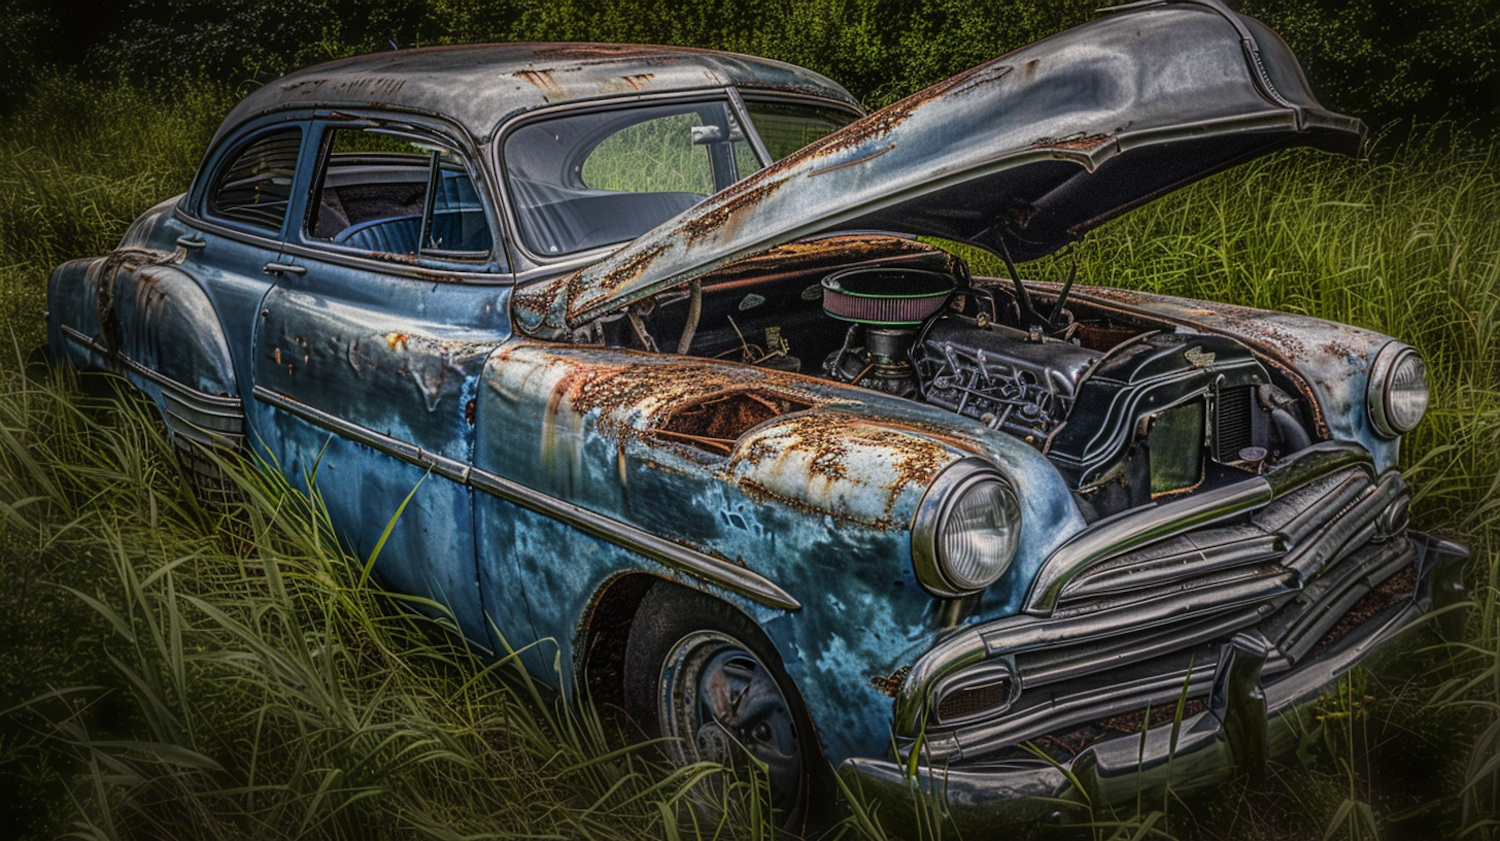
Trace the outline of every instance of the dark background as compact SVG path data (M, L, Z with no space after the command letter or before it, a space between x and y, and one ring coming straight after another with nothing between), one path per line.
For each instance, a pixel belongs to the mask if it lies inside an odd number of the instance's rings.
M869 107L878 107L960 70L1091 17L1101 0L756 0L490 0L138 0L106 5L80 0L0 0L0 109L13 110L49 78L110 82L125 78L170 96L173 86L192 81L220 82L244 90L300 66L355 53L432 44L512 40L584 40L646 42L725 49L779 58L823 72L845 85ZM1397 133L1443 121L1488 139L1500 126L1500 3L1484 0L1367 0L1245 0L1232 4L1280 32L1298 55L1324 105L1364 119L1377 133Z

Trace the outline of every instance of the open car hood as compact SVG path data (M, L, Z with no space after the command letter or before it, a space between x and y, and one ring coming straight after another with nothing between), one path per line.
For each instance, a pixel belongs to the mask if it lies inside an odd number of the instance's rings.
M530 335L560 338L602 315L734 261L762 253L776 245L835 229L878 229L948 238L1008 253L1018 262L1047 255L1122 212L1227 167L1287 146L1309 145L1353 155L1365 134L1363 123L1319 106L1294 56L1274 32L1212 0L1154 1L1115 8L1096 20L994 59L882 109L750 176L578 272L521 289L515 299L516 326Z

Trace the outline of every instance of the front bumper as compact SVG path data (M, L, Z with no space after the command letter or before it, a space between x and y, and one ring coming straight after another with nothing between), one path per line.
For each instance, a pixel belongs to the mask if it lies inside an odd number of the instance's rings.
M1083 812L1168 788L1179 791L1222 782L1238 774L1260 777L1268 759L1293 751L1310 726L1321 696L1349 670L1393 649L1430 615L1444 636L1455 637L1462 629L1465 592L1461 573L1469 552L1461 546L1413 532L1410 536L1415 552L1416 585L1405 599L1368 620L1327 649L1265 683L1260 676L1268 651L1250 635L1237 635L1222 648L1207 709L1170 724L1097 741L1066 761L1036 757L986 761L981 757L943 765L862 758L847 759L838 770L848 785L863 796L888 804L902 818L924 822L936 810L960 831L978 833L1007 823L1036 820L1073 809Z

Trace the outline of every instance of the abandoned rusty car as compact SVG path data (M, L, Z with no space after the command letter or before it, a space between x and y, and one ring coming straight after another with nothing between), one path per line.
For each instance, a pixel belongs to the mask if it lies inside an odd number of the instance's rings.
M1178 787L1256 771L1285 747L1307 702L1415 620L1461 598L1463 548L1412 530L1397 448L1428 404L1423 356L1399 340L1318 319L1078 284L1023 281L1016 266L1053 253L1126 210L1234 164L1296 145L1352 154L1365 128L1317 104L1294 58L1275 33L1211 0L1135 4L981 65L870 115L837 83L785 63L700 50L558 43L416 49L352 58L293 73L250 94L223 122L189 191L145 212L110 256L65 263L50 278L48 336L53 360L117 372L151 399L190 462L205 445L257 454L297 484L314 479L345 546L367 557L406 499L374 567L382 586L436 605L468 640L494 653L525 646L528 669L569 696L585 692L640 733L663 736L673 760L758 758L782 820L793 826L835 772L867 794L905 801L924 790L963 828L1056 808L1035 797L1086 795L1099 804L1172 779ZM1009 277L976 277L940 243L965 242L999 256ZM1148 709L1177 709L1177 726L1146 726Z

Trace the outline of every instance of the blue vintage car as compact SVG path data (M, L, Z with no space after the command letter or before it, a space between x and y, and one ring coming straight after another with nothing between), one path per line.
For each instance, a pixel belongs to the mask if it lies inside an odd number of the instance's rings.
M631 729L666 739L673 761L759 759L783 822L798 826L834 769L867 793L908 801L914 788L938 800L962 828L1052 809L1035 797L1086 795L1096 804L1169 782L1179 788L1258 770L1287 744L1306 702L1418 617L1461 598L1464 548L1412 531L1397 449L1428 403L1422 356L1396 339L1316 319L1117 290L1023 281L1015 265L1052 253L1127 209L1239 162L1295 145L1352 154L1364 127L1317 104L1294 58L1274 33L1212 0L1135 4L977 67L872 114L823 76L775 61L699 50L558 43L400 50L297 71L252 93L224 120L189 191L145 212L111 255L61 265L49 282L49 354L78 368L116 371L153 400L191 472L212 479L203 446L257 454L298 484L315 484L349 550L368 557L399 510L374 570L387 588L432 602L472 644L498 653L521 647L535 676L618 712ZM934 240L975 244L1002 257L1011 277L979 278Z

